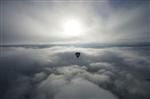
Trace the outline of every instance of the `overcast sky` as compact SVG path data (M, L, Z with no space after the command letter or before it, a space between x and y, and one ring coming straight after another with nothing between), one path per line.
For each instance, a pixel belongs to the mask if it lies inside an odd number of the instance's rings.
M1 30L1 44L12 43L36 43L34 44L41 43L69 43L74 42L83 43L87 42L112 43L116 42L119 43L125 42L129 43L144 42L148 42L149 40L149 17L149 1L147 0L89 0L41 0L1 0L1 15L0 13L1 21L1 26L0 24ZM73 19L74 20L78 20L79 25L77 27L80 25L80 31L75 28L66 34L63 27L65 23ZM78 35L77 32L81 32Z

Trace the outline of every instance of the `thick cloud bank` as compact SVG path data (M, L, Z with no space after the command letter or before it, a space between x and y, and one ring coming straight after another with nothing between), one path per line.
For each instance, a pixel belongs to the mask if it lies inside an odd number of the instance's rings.
M3 48L3 53L0 57L0 98L3 99L150 99L150 63L148 59L150 59L149 47L135 47L137 48L130 47L114 48L116 47L110 48L83 48L65 47L61 47L57 46L55 47L45 48L41 48L33 49L35 48L13 47ZM81 55L79 59L75 57L74 52L80 51Z

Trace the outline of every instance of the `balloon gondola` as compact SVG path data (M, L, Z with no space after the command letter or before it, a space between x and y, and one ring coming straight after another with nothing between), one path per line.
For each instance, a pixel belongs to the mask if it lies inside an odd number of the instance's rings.
M76 52L75 55L78 59L80 56L80 52Z

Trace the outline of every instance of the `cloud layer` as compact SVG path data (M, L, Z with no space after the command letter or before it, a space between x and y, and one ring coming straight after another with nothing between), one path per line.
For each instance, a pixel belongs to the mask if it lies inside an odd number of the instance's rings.
M139 47L134 48L130 47L116 48L100 48L102 49L94 48L84 48L64 47L54 46L56 47L44 48L40 49L40 48L36 49L19 47L12 47L4 48L3 54L0 58L0 98L5 99L146 99L150 98L149 91L150 93L150 81L149 83L150 75L150 62L148 61L149 57L149 47ZM75 57L74 52L80 51L81 55L79 59Z
M53 0L44 0L42 3L38 0L25 0L27 1L19 0L4 0L1 4L2 10L0 10L1 20L1 25L0 26L2 31L0 32L2 39L1 43L29 43L47 43L52 42L50 43L61 42L82 42L80 43L89 42L100 42L104 43L106 42L110 43L115 42L119 43L120 42L149 42L149 0L133 0L135 1L128 0L122 1L124 0L87 0L79 0L75 1L65 0L61 1ZM65 19L66 20L71 19L76 19L81 21L79 23L83 25L82 29L82 33L76 37L69 37L63 32L62 24L66 23ZM75 35L70 33L69 35Z

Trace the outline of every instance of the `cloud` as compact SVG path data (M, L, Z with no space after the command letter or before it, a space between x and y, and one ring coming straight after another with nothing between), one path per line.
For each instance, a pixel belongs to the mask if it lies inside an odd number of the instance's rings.
M79 78L76 78L72 80L70 84L66 86L56 95L54 99L117 99L116 97L109 92L101 88L100 88L92 83L83 79Z
M85 1L87 0L79 1L60 1L58 2L54 0L46 1L42 2L34 0L30 0L26 1L20 0L14 1L6 0L2 5L3 9L1 12L1 16L3 20L1 23L1 28L3 31L2 33L3 43L17 43L21 44L30 43L36 43L63 42L82 42L80 43L89 42L95 42L110 43L115 42L120 43L129 42L129 43L133 42L137 43L138 42L148 42L149 40L148 36L149 30L149 6L148 0L137 1L131 1L127 0L123 1L119 0L109 0L95 1L91 0ZM65 19L69 19L73 17L79 19L83 25L83 30L82 35L78 35L77 37L67 37L63 32L62 25Z
M0 70L1 70L0 75L0 98L5 99L61 99L68 97L70 99L75 99L73 98L81 99L83 96L87 99L92 99L90 98L99 99L99 98L106 99L148 99L150 90L150 84L148 80L150 71L149 64L150 64L149 59L148 53L149 47L145 47L131 48L127 47L115 48L83 48L65 47L56 46L48 48L41 48L33 49L35 48L12 47L8 47L4 48L3 56L0 56L0 65L1 63ZM74 56L75 51L80 51L81 55L79 59Z

